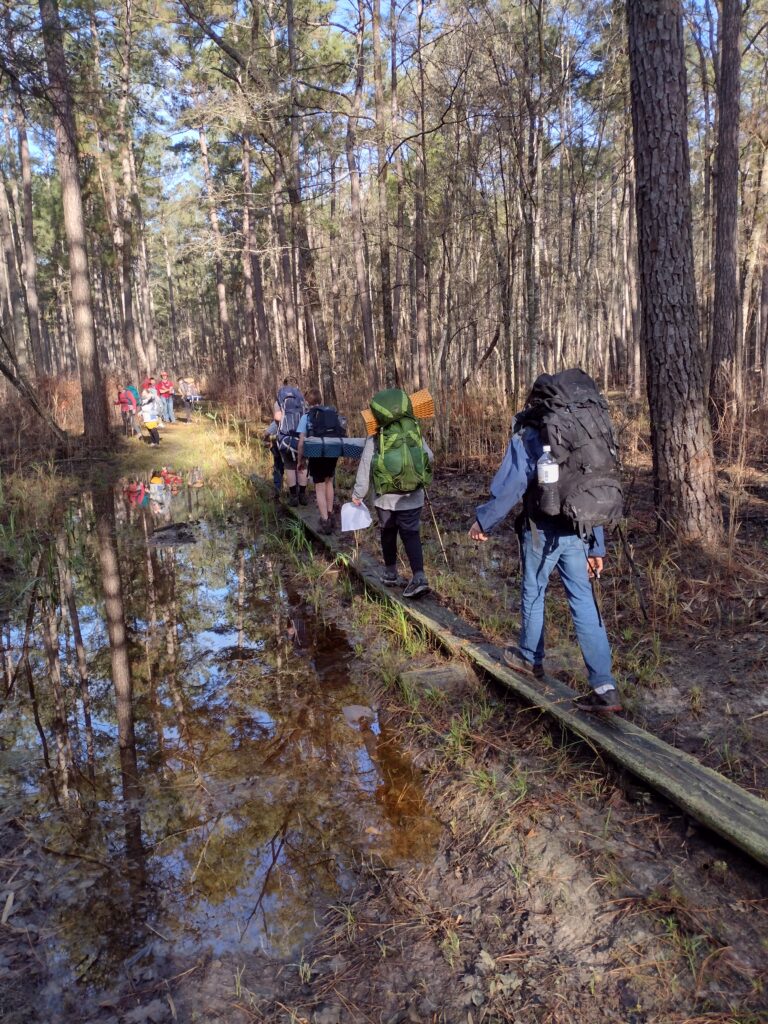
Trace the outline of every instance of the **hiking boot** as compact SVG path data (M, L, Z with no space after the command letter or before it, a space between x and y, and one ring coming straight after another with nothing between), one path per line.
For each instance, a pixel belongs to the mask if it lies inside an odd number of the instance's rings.
M422 571L414 574L413 578L406 586L403 592L403 597L410 598L418 597L429 591L430 588L426 576Z
M289 505L292 507L298 507L299 503L299 496L297 492L292 491L289 501Z
M301 490L299 493L299 497L298 499L299 503L303 506L308 506L308 497L305 490Z
M381 578L382 582L385 586L404 586L406 582L398 573L396 569L385 568Z
M606 692L598 694L594 690L587 694L576 697L574 703L577 709L588 712L601 714L610 713L617 713L623 710L618 689L612 688Z
M321 517L319 522L320 524L319 528L321 533L325 535L331 535L333 529L332 524L330 518L325 518L325 519Z
M542 663L534 663L525 659L517 647L507 647L503 653L503 659L506 665L515 670L523 673L530 674L537 678L544 678L544 668Z

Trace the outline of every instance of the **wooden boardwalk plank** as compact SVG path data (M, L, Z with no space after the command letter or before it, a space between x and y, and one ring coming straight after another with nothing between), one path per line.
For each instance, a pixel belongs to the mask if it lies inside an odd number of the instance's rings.
M461 655L505 685L532 706L548 713L599 752L609 756L699 821L768 867L768 803L701 763L691 756L619 716L602 717L573 711L574 691L554 678L535 680L512 670L503 663L501 649L490 643L477 630L429 597L414 602L402 598L400 591L385 587L380 581L381 567L362 551L358 559L350 563L349 569L363 581L368 589L387 600L402 606L410 617L453 654ZM310 534L332 552L350 553L336 538L321 535L318 530L317 513L308 507L288 510L303 522Z

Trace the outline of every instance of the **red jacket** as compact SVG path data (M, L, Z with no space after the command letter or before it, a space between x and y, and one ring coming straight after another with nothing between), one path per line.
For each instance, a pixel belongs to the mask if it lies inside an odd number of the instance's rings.
M137 404L134 396L132 392L126 389L118 391L118 400L117 404L120 406L121 412L137 412Z
M156 380L156 388L160 397L169 397L174 394L174 383L169 379L164 379L161 377Z

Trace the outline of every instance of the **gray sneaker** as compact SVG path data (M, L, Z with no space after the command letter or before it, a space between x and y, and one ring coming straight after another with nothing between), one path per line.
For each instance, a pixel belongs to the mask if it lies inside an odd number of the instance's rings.
M542 663L533 663L524 658L518 648L514 647L507 647L503 653L503 659L506 665L515 670L527 674L532 674L537 678L544 678L544 668Z
M382 573L381 580L384 585L392 587L403 586L406 584L406 580L398 574L396 569L385 568L384 572Z
M403 592L403 597L409 598L413 598L421 596L430 590L426 576L422 571L414 574L413 578L406 586Z

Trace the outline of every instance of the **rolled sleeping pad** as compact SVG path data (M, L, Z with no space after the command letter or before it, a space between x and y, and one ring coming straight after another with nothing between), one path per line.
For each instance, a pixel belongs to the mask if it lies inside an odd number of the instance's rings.
M304 443L304 454L309 458L318 458L322 457L337 458L343 456L355 460L360 460L367 438L363 437L354 438L342 437L325 437L319 438L307 436ZM298 444L298 437L281 438L281 440L289 443L291 448L296 451Z

